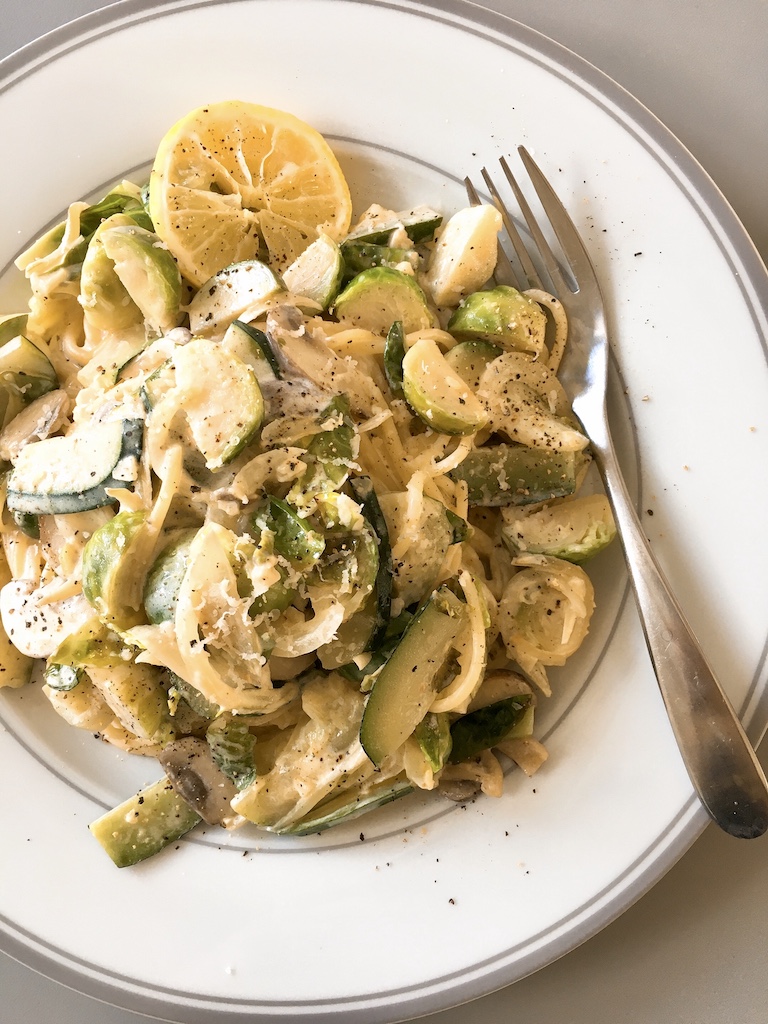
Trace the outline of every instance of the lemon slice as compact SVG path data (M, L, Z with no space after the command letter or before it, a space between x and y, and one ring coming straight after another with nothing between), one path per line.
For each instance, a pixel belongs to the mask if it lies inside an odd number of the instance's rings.
M320 134L298 118L278 110L238 101L227 101L194 110L172 127L161 141L150 178L149 209L156 230L178 262L181 273L199 287L225 266L257 256L262 245L266 244L271 264L280 271L292 263L322 232L337 241L347 233L352 215L348 185L333 152Z

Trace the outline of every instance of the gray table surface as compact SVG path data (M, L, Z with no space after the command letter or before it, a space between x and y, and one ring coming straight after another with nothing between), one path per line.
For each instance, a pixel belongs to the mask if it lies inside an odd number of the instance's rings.
M768 1021L765 953L768 948L768 837L749 843L728 838L711 826L655 888L602 933L550 966L515 985L462 1007L431 1016L436 1024L500 1024L512 1019L518 1024L557 1020L561 1024L762 1024ZM508 0L484 0L483 6L502 12L557 40L610 75L658 115L708 170L740 217L764 258L768 262L768 211L765 170L768 165L768 0ZM0 1019L6 1024L136 1024L145 1018L74 993L0 954ZM4 0L0 57L61 24L105 5L96 0ZM768 742L760 750L764 766L768 763Z

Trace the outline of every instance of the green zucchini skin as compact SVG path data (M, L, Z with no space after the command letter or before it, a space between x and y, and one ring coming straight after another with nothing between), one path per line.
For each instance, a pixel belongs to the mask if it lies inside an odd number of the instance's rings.
M282 379L282 373L279 362L268 336L261 330L239 320L237 320L232 323L246 335L258 349L272 372L274 378L278 380Z
M359 228L350 232L343 244L363 242L378 245L387 245L393 231L402 226L410 240L414 243L421 243L431 240L442 223L442 215L428 207L420 207L415 209L396 213L394 220L366 228Z
M277 830L277 834L285 835L304 836L322 832L332 827L349 822L362 814L372 811L411 793L415 787L406 779L397 779L391 782L382 784L367 793L359 794L354 790L326 803L322 804L303 819L283 829Z
M360 733L361 745L370 759L377 767L409 737L424 717L434 696L440 673L450 653L451 646L465 621L464 605L447 588L441 587L428 600L410 622L394 651L376 678L364 711Z
M352 682L363 683L367 676L374 675L387 661L397 647L404 632L413 617L410 612L404 611L396 618L390 619L385 628L384 637L372 652L370 660L364 668L360 668L353 662L341 666L338 670L342 676Z
M175 790L167 778L163 778L109 811L91 824L89 829L118 868L132 866L156 854L194 828L202 819Z
M531 694L520 694L497 702L469 713L456 720L451 727L451 748L448 760L452 763L460 763L474 757L502 741L521 720L531 705L532 699Z
M462 463L447 474L455 481L466 481L470 505L489 506L520 505L535 503L575 493L578 471L583 464L584 456L575 452L565 452L514 445L499 444L475 449L469 453Z
M378 541L378 566L374 588L376 599L376 611L373 629L364 649L367 653L374 651L383 639L390 619L392 591L393 568L388 527L372 482L369 477L350 478L350 487L356 500L362 505L363 514L370 524Z
M113 472L123 460L140 459L143 445L144 420L123 420L120 448L110 460L111 464L95 471L92 466L73 466L73 475L76 470L97 475L96 481L90 487L78 487L79 480L73 479L71 490L52 491L43 486L26 489L23 475L16 469L11 473L8 484L7 503L9 510L37 515L78 513L115 503L116 499L107 494L108 489L129 487L131 482L114 476ZM33 450L35 458L45 465L47 460L59 453L60 445L51 451L50 443L69 440L57 437L40 441L27 448ZM98 472L104 473L99 480Z
M151 412L174 385L175 377L172 361L169 359L150 374L141 386L140 393L141 400L147 413Z
M403 326L401 321L395 321L388 332L385 344L383 360L386 379L394 396L398 398L404 398L403 379L403 359L405 355L405 343Z

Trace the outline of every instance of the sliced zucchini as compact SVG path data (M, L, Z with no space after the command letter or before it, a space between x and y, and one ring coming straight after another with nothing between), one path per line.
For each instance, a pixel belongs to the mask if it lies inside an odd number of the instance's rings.
M157 369L171 356L175 349L191 340L191 334L186 327L176 327L162 337L154 338L143 326L121 335L121 341L125 339L122 345L119 341L114 360L116 367L115 381L142 380Z
M435 694L441 671L450 654L451 647L465 622L466 613L463 604L447 588L441 587L427 602L411 621L397 647L376 678L366 705L361 725L360 740L365 752L378 768L387 756L393 754L412 733L424 717Z
M367 679L374 676L383 666L397 647L404 632L413 617L410 612L405 611L388 622L384 638L371 654L370 659L361 668L354 660L338 668L340 674L349 681L361 684L363 690L371 689L366 684Z
M264 415L264 403L257 379L250 367L224 349L220 344L201 338L179 348L173 357L176 385L184 394L183 407L195 445L204 457L208 469L218 469L232 460L251 442L260 429Z
M375 594L371 594L362 607L341 623L334 638L328 643L321 646L317 652L320 663L325 670L344 669L350 664L354 668L354 659L365 653L371 638L378 626L377 604ZM353 676L346 671L342 671L344 677L353 681Z
M150 412L159 405L162 400L176 384L176 377L172 358L168 359L149 374L140 389L140 396L146 411Z
M119 335L107 334L105 341L97 348L88 364L80 373L78 377L79 382L85 386L98 382L103 389L115 384L120 376L121 370L150 345L145 328L142 324L121 330Z
M27 328L28 316L27 312L19 314L12 314L4 316L0 316L0 347L19 336L24 334Z
M283 278L286 288L295 295L308 298L322 309L327 309L338 294L343 279L345 263L339 246L333 239L321 232L318 237L284 272Z
M152 856L179 839L199 823L202 819L175 790L167 778L163 778L100 817L88 827L117 867L132 866Z
M434 326L434 318L428 306L426 296L413 277L391 268L380 266L363 272L354 277L338 297L333 310L340 321L355 327L362 327L376 334L386 335L395 320L403 323L403 330L408 333Z
M402 363L404 395L411 409L428 426L439 433L464 435L474 433L486 423L488 416L485 406L474 394L462 377L452 368L435 342L427 338L420 338L406 353Z
M220 271L200 287L188 308L190 327L193 334L208 336L222 333L234 321L241 318L248 310L285 288L283 282L267 264L255 259L251 259L234 264Z
M331 827L349 822L361 814L374 810L412 792L414 787L407 779L398 778L356 787L322 803L311 812L295 823L276 830L277 834L303 836L324 831Z
M546 449L536 449L518 445L499 445L480 447L471 451L458 467L450 471L449 475L454 481L466 481L470 505L487 506L522 505L545 501L574 493L579 473L587 459L581 452L559 452Z
M85 511L113 503L115 499L106 492L111 488L130 488L136 479L143 438L143 420L115 420L88 426L80 431L61 437L48 438L24 447L8 480L7 504L9 509L37 514L65 514Z
M474 292L465 299L449 320L448 329L457 338L472 340L484 340L498 345L504 349L512 349L540 355L544 349L546 325L546 315L537 303L511 286L500 285L492 289Z
M282 378L278 361L264 332L237 319L227 329L221 344L227 351L253 370L260 385Z
M480 205L460 210L452 216L438 237L430 257L424 277L425 286L438 306L454 306L464 297L482 287L492 276L497 260L497 239L502 226L501 216L495 206Z

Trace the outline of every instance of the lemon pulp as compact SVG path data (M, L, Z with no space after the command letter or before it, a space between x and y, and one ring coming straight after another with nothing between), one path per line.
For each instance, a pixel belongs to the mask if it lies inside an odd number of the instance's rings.
M297 117L271 108L236 100L201 107L188 114L169 130L159 145L150 180L150 214L156 230L176 259L185 278L199 286L227 265L256 256L266 246L270 264L279 269L286 267L317 238L320 231L337 241L347 233L351 216L351 201L348 186L335 156L322 135Z

